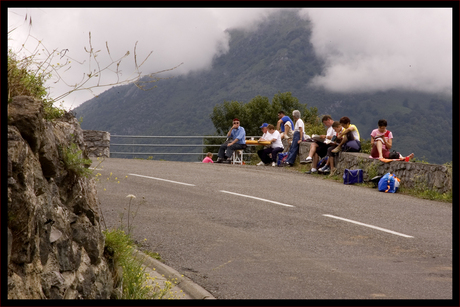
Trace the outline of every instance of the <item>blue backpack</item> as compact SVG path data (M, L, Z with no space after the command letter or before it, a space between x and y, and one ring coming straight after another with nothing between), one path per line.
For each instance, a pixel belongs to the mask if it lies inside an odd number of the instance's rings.
M387 173L379 180L378 186L378 190L382 192L389 193L394 193L398 190L400 181L401 180L394 175L395 174Z

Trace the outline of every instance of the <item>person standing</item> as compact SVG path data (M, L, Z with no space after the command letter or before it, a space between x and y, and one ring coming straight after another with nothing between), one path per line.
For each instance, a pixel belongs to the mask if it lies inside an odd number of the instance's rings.
M218 153L218 158L216 163L231 163L232 154L236 150L245 149L247 146L245 140L246 134L244 128L240 126L240 122L238 118L233 119L233 124L231 128L227 134L227 139L220 147Z
M300 143L303 141L304 137L304 130L305 126L304 123L300 117L301 115L299 110L294 110L292 114L294 119L295 124L293 137L291 145L289 149L288 156L285 162L284 161L284 165L289 166L293 166L295 162L297 155Z

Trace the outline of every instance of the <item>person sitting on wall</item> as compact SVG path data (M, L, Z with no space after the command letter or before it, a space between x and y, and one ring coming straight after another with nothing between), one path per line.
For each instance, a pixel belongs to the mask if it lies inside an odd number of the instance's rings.
M316 165L318 164L320 158L322 158L327 155L327 151L329 147L335 144L330 142L329 143L317 141L310 143L310 148L308 157L304 160L300 162L301 164L312 163L313 161L312 168L305 173L307 174L317 173ZM320 137L326 140L332 140L333 137L336 136L336 133L332 126L334 121L330 115L323 115L322 122L327 129L326 135L320 135Z
M246 136L245 129L240 126L240 122L238 118L234 118L233 121L233 125L227 134L227 139L220 147L218 153L218 158L216 163L231 163L232 155L235 150L239 150L244 149L247 147L245 140Z
M337 153L341 151L354 152L360 152L361 150L360 135L358 129L355 125L351 125L348 117L344 116L339 121L341 125L344 129L342 130L341 135L337 134L337 138L341 138L342 140L336 148L332 150L333 153Z
M388 158L390 154L390 150L392 146L392 142L393 136L392 132L386 129L387 127L387 122L384 118L378 121L378 129L374 129L371 133L371 147L372 145L371 156L374 158Z

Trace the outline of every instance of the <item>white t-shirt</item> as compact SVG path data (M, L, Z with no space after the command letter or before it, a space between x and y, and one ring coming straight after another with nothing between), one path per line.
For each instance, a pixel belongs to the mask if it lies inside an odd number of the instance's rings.
M284 148L284 147L281 140L281 136L279 132L280 131L275 130L273 134L271 134L267 131L268 132L264 133L262 137L263 139L271 141L271 140L276 138L276 142L275 140L271 145L272 148Z
M326 136L331 136L331 137L336 135L336 133L332 126L330 126L327 130Z
M305 127L304 122L300 119L299 119L295 122L295 126L294 131L299 131L299 128L302 127L302 129L305 133Z

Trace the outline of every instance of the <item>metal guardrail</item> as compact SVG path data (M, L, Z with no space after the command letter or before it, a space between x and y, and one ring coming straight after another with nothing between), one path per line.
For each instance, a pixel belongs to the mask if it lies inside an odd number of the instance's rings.
M115 146L128 146L132 148L135 147L161 147L159 148L171 147L220 147L220 144L216 145L210 144L204 144L204 139L210 139L215 138L226 139L228 136L144 136L122 135L110 135L111 139L114 138L123 138L138 139L142 138L151 139L201 139L203 143L199 144L140 144L130 143L132 144L124 143L110 143L110 147ZM176 152L164 152L160 153L156 152L149 153L143 152L136 152L132 151L128 152L118 152L110 150L110 155L114 154L131 155L147 155L151 156L156 155L201 155L205 156L207 153L199 152L178 153ZM247 138L258 138L261 136L247 136ZM249 155L253 153L243 153L245 155ZM217 154L217 151L212 153Z

